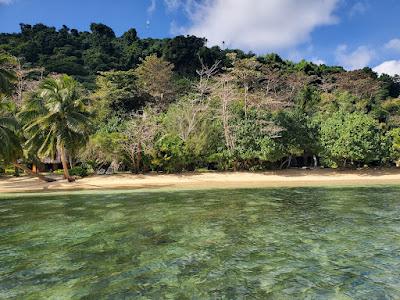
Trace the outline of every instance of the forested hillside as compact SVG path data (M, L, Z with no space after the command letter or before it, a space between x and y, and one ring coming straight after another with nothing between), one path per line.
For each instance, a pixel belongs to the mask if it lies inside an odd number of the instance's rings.
M220 170L256 170L297 166L355 167L396 165L400 158L400 78L376 74L369 68L353 71L303 61L296 63L284 60L275 54L257 56L243 51L207 47L205 39L192 36L181 36L165 39L140 39L133 28L118 38L112 29L102 24L91 24L89 32L81 32L64 26L60 30L40 24L34 25L21 24L21 33L0 34L1 68L0 76L1 96L0 134L2 142L0 157L4 163L19 162L39 164L43 158L61 153L65 169L77 164L84 169L112 168L116 170L178 172L205 168Z

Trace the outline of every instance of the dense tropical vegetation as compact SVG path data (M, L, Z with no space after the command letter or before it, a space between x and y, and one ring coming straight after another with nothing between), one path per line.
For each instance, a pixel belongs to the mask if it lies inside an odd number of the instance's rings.
M343 167L388 166L400 164L400 78L377 74L368 68L347 72L342 67L318 65L305 61L295 63L285 60L274 54L258 56L238 50L206 47L206 40L192 36L181 36L165 39L140 39L133 28L118 38L112 29L102 24L92 24L89 32L80 32L65 26L59 30L41 24L33 25L21 24L21 33L0 34L0 142L0 162L4 165L15 163L23 167L39 163L46 157L60 156L66 178L73 180L69 171L75 164L81 169L106 169L139 172L153 171L176 172L200 169L223 170L255 170L309 166Z

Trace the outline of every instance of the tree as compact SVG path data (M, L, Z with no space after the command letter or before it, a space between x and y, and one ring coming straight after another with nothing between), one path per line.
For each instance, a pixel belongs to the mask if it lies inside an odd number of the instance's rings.
M321 121L320 138L320 142L322 147L322 151L321 155L324 162L329 166L341 166L345 167L349 164L354 165L368 164L381 159L382 147L382 135L378 125L377 121L369 116L359 112L350 113L342 112L337 112Z
M199 53L206 43L206 40L203 38L199 38L195 36L177 36L167 41L163 50L163 57L174 65L175 70L178 74L187 75L195 75L195 72L200 66L198 58Z
M79 154L79 158L93 167L93 169L99 169L105 166L112 165L118 165L122 161L124 156L121 141L125 138L121 132L109 132L105 130L98 130L94 135L90 136L89 140L87 144L83 149L83 151Z
M395 128L390 131L389 132L388 134L390 138L391 143L390 150L391 157L394 162L395 162L397 167L400 167L400 128Z
M327 91L338 90L343 92L346 91L350 93L356 97L360 99L366 99L372 103L378 99L382 98L383 83L377 80L376 74L367 70L357 70L353 71L336 73L326 77L322 88Z
M40 156L49 156L54 157L58 152L60 155L64 172L64 177L70 181L75 181L70 177L68 169L67 152L71 152L84 145L87 140L90 126L90 121L85 104L76 81L67 75L64 75L56 79L48 78L43 82L37 96L29 100L21 116L29 121L24 127L28 135L27 145L32 146L39 145L38 152Z
M158 126L156 119L153 117L156 115L151 108L146 108L142 114L133 114L126 124L126 128L123 133L122 147L123 149L130 159L132 163L132 168L136 173L141 171L143 166L143 154L149 155L154 148L154 142L156 134L157 134Z
M1 142L0 153L0 160L3 160L4 162L13 164L16 168L21 169L31 176L35 176L42 180L48 182L52 182L56 180L46 177L40 174L35 173L26 167L17 160L23 157L23 149L21 144L20 129L20 125L16 118L12 115L10 107L13 105L3 99L0 102L0 138Z
M39 86L40 82L43 78L44 68L25 68L22 63L20 59L16 59L16 63L14 69L17 78L17 82L15 90L15 94L13 98L18 105L22 105L23 99L24 94L34 92Z
M96 79L97 90L92 95L94 109L97 115L97 119L99 122L103 122L116 115L121 117L123 116L127 116L141 109L149 98L147 95L140 92L137 86L135 73L132 69L127 71L114 71L100 72Z
M11 56L3 52L0 52L0 93L6 94L10 94L13 88L13 85L17 78L16 74L15 73L12 69L12 65L15 63L15 59Z
M9 112L10 104L3 100L0 100L0 139L1 143L0 152L0 158L6 161L11 162L15 161L22 156L22 147L17 132L19 128L19 125L17 121Z
M142 90L150 95L156 99L156 106L161 107L165 107L166 105L171 99L174 94L174 88L172 79L174 66L170 63L161 58L159 58L155 55L150 55L145 58L135 71L135 75L137 76L137 81L138 85Z
M282 148L283 154L287 159L281 164L281 168L286 165L289 169L291 162L294 157L299 157L303 156L303 165L307 166L308 157L312 156L314 161L314 167L317 167L317 159L316 155L318 154L320 149L319 144L317 122L314 122L313 118L308 115L299 107L295 109L281 111L277 114L275 122L282 128L280 135L280 141L282 144Z
M35 174L28 168L17 162L17 160L23 156L23 151L19 134L20 125L12 112L15 109L11 109L14 105L3 96L2 93L6 94L10 94L12 90L13 84L12 84L17 78L15 71L10 66L10 64L15 64L15 59L4 53L0 53L0 131L0 139L2 142L0 149L0 158L6 162L11 162L16 167L23 170L27 173L38 177L42 180L50 182L55 180L43 176L39 174Z
M271 113L267 111L259 111L255 109L249 109L248 113L246 118L235 119L235 131L236 143L235 154L240 160L243 168L248 169L262 169L265 162L266 163L272 163L277 161L283 157L286 154L283 147L282 143L279 138L283 128L276 126L273 121Z
M248 97L249 90L257 81L261 79L262 74L259 70L262 65L257 61L255 57L241 59L237 59L236 53L229 53L228 56L231 60L234 67L230 69L230 73L237 78L238 83L244 88L244 107L245 117L247 117Z
M228 74L224 74L219 76L214 84L212 91L212 97L216 98L219 103L217 113L221 121L223 128L226 148L229 154L233 155L235 148L235 141L234 130L232 126L232 107L233 103L238 100L238 95L237 88L235 84L232 76Z

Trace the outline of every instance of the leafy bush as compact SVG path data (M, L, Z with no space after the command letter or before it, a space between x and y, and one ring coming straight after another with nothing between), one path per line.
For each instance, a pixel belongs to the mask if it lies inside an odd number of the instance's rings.
M69 171L70 175L73 176L85 177L88 176L88 169L86 167L82 166L78 166L71 168Z
M400 128L396 128L389 131L388 136L389 134L390 148L390 157L392 161L396 163L396 166L400 167Z
M88 176L90 172L89 171L88 167L84 166L77 166L70 169L69 170L70 176L75 176L84 177ZM61 175L63 175L64 174L63 169L59 169L54 171L54 174Z
M384 138L378 126L378 122L369 116L362 113L348 113L338 112L333 114L323 122L321 124L320 134L322 149L322 159L324 163L330 167L336 167L341 166L345 167L349 164L354 165L366 164L380 160L384 157L381 155L385 152L384 145L385 145Z

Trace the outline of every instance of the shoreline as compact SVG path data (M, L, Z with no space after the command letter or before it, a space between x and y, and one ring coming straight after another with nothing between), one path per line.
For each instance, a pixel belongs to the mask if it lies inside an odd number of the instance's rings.
M220 189L251 188L307 187L325 187L387 185L400 185L400 169L391 169L342 170L322 169L313 169L309 170L297 169L257 172L214 172L170 174L133 174L123 173L111 175L95 175L83 178L71 183L61 179L51 183L42 182L38 179L26 176L18 177L0 177L0 193L4 194L21 193L32 193L55 192L117 190L161 190Z

